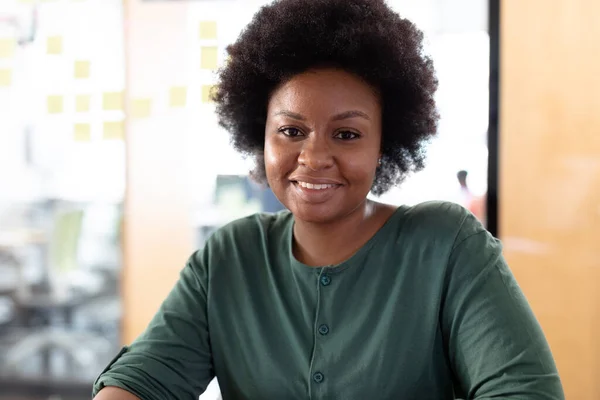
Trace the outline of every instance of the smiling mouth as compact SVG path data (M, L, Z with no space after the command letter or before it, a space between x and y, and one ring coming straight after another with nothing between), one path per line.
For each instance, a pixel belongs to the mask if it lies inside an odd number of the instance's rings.
M316 184L307 182L299 181L293 181L294 183L295 184L302 188L306 189L317 190L321 190L332 189L337 187L341 185L337 184Z
M343 185L334 183L314 183L302 181L291 181L292 184L299 198L310 204L320 204L326 202L334 196Z

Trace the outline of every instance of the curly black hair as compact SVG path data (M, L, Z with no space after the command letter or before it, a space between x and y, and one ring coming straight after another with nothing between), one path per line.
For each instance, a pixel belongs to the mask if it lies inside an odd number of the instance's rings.
M434 100L434 95L438 85L432 60L423 52L423 33L411 22L402 18L388 7L384 0L278 0L259 10L234 44L228 46L229 62L218 71L219 81L212 95L220 125L230 132L233 146L243 154L255 157L256 165L251 174L255 180L265 183L264 146L268 99L272 92L285 81L306 70L322 67L336 67L357 75L376 89L382 101L382 161L377 170L372 190L375 195L381 195L404 179L408 173L423 169L425 157L424 146L436 132L439 117Z

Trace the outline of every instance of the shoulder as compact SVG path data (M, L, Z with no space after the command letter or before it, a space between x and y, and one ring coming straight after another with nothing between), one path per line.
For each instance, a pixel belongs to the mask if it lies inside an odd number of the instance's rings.
M443 271L447 286L450 282L461 282L460 285L468 285L472 278L486 272L490 272L494 266L498 266L503 263L501 242L490 234L481 223L470 211L455 203L434 201L423 203L406 209L404 221L404 231L403 240L417 249L419 255L427 254L435 260L437 265L444 265L443 269L434 269L439 272Z
M426 248L439 254L443 254L452 274L464 274L468 275L477 274L485 267L489 265L495 265L502 256L502 245L500 241L489 233L478 219L468 210L457 204L449 202L436 202L423 203L407 209L406 214L406 220L410 228L406 232L418 238Z
M405 209L402 222L405 232L423 238L427 238L431 240L440 241L454 245L475 234L486 232L484 227L471 212L456 203L439 201L428 201Z
M194 252L189 261L194 270L201 270L209 274L220 266L227 265L226 270L235 270L234 266L246 265L254 261L261 260L267 257L267 248L270 241L284 236L286 229L292 221L290 211L283 211L276 213L258 213L232 221L213 232L201 248Z
M277 237L281 236L292 221L291 213L288 211L282 211L277 213L258 213L235 220L223 226L213 233L207 241L204 247L210 251L227 251L234 250L239 251L242 247L253 248L267 241L268 237Z

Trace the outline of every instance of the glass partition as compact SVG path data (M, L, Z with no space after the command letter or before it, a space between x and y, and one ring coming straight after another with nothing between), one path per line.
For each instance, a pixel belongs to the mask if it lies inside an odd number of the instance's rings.
M120 345L121 302L118 287L121 265L120 229L122 204L125 188L125 159L123 91L125 87L125 67L122 5L120 0L101 0L45 2L6 0L0 4L0 155L0 398L46 398L53 394L77 394L82 398L89 398L90 383Z

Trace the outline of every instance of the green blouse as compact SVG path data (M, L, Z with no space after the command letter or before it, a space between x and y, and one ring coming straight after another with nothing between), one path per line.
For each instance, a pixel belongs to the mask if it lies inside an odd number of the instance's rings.
M95 382L94 393L106 386L119 386L146 400L197 399L216 375L224 400L307 399L362 400L366 399L441 400L462 397L468 399L565 399L549 346L526 300L501 255L501 246L467 210L450 203L431 202L412 207L400 207L380 230L350 259L338 265L315 268L303 264L292 256L293 216L288 212L254 215L226 225L211 237L203 249L192 255L173 289L143 334L122 350Z

